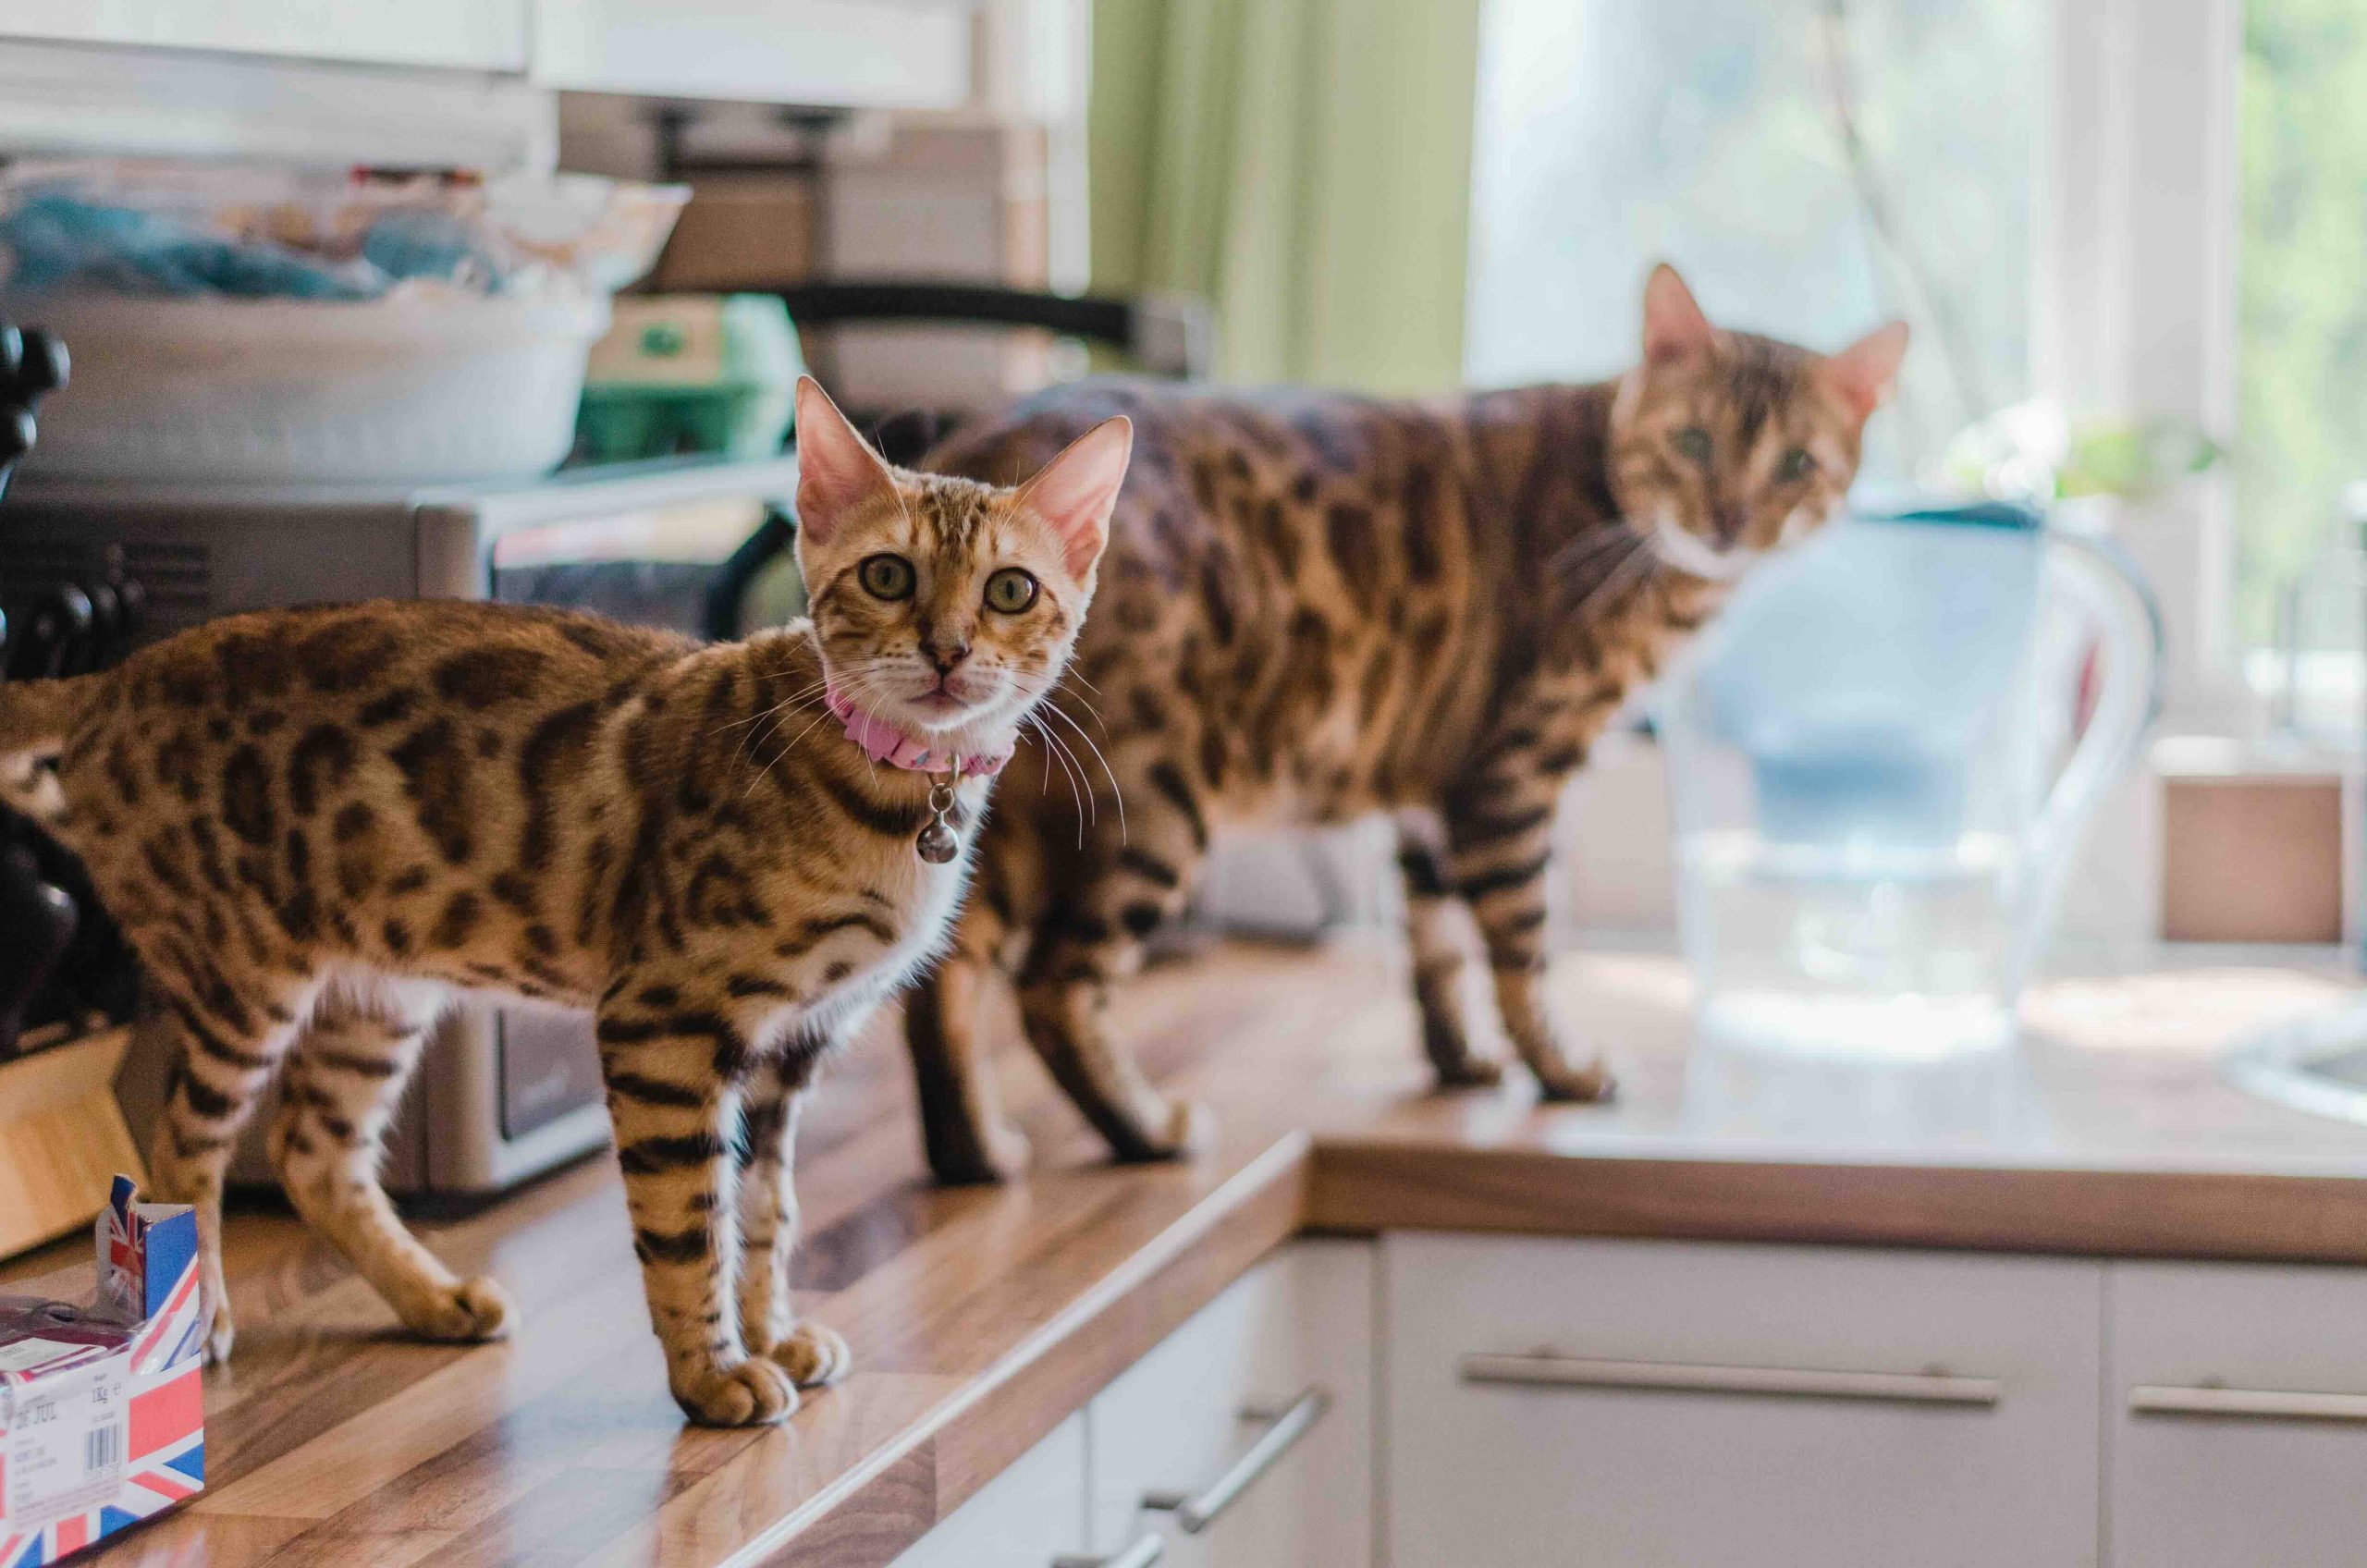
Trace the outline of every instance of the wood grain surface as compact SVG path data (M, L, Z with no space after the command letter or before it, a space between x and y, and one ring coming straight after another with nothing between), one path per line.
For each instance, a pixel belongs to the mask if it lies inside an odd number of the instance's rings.
M118 1171L138 1175L142 1167L111 1086L128 1047L129 1030L113 1028L12 1060L0 1060L0 1259L89 1224L104 1205L110 1178Z
M925 1184L905 1068L889 1039L872 1039L824 1084L798 1174L811 1229L796 1276L812 1313L849 1335L858 1370L778 1430L687 1429L669 1399L643 1304L613 1162L587 1160L474 1216L422 1227L457 1268L493 1270L519 1297L524 1327L509 1343L461 1348L406 1341L374 1295L284 1212L255 1206L230 1225L228 1267L242 1329L237 1361L207 1380L210 1488L197 1503L100 1553L107 1562L202 1564L885 1564L1269 1249L1301 1230L1453 1229L2367 1263L2367 1130L2261 1105L2219 1084L2215 1053L2247 1026L2328 1002L2336 984L2288 972L2213 970L2063 983L2032 998L2029 1047L1980 1071L1752 1061L1691 1040L1682 968L1649 953L1571 959L1553 979L1562 1009L1607 1047L1625 1081L1614 1106L1539 1108L1523 1089L1426 1096L1399 955L1355 946L1310 953L1235 946L1151 973L1124 991L1121 1017L1161 1082L1212 1101L1222 1118L1219 1146L1190 1165L1113 1169L1024 1052L1001 1063L1016 1115L1037 1145L1038 1173L1012 1189L940 1191ZM80 1243L59 1243L0 1271L0 1288L80 1295L91 1272Z

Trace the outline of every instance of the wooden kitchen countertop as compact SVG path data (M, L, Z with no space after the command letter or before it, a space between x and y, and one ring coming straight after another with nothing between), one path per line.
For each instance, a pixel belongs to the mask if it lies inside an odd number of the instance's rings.
M1537 1109L1522 1089L1427 1097L1399 958L1352 948L1310 954L1235 946L1155 971L1126 989L1119 1011L1156 1077L1216 1104L1223 1122L1218 1149L1192 1165L1114 1170L1031 1061L1003 1060L1014 1111L1037 1143L1038 1173L1010 1190L934 1191L925 1183L901 1052L876 1038L826 1082L803 1138L798 1184L809 1224L795 1279L815 1315L848 1334L858 1370L778 1430L686 1429L666 1392L611 1161L587 1161L468 1219L423 1227L435 1249L464 1272L489 1268L519 1299L524 1326L510 1343L460 1348L407 1341L368 1289L283 1213L244 1212L230 1226L230 1276L241 1329L236 1361L207 1379L209 1489L196 1504L98 1554L112 1562L316 1563L885 1564L1271 1247L1303 1228L1355 1231L1408 1227L1844 1243L2170 1256L2367 1262L2367 1130L2259 1104L2217 1082L2215 1049L2249 1025L2329 1002L2339 984L2274 970L2221 970L2054 985L2032 1001L2033 1039L2012 1072L1938 1082L1804 1066L1780 1071L1690 1048L1682 968L1649 954L1570 958L1555 973L1564 1013L1606 1045L1624 1073L1615 1107ZM79 1243L0 1269L0 1284L78 1296L89 1287Z

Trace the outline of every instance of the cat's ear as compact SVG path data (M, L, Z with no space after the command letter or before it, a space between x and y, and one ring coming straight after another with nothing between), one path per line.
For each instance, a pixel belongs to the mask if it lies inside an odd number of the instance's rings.
M802 376L796 386L795 428L799 470L797 503L800 537L817 545L827 545L839 525L860 506L878 498L895 502L894 482L884 460L869 447L813 377Z
M1068 570L1080 579L1092 569L1107 542L1109 520L1124 478L1131 454L1132 424L1124 416L1108 419L1070 445L1021 487L1014 503L1039 517L1061 538Z
M1821 362L1825 380L1861 420L1867 417L1889 397L1908 342L1909 329L1904 321L1893 320Z
M1717 332L1675 269L1664 262L1656 264L1645 287L1643 318L1643 351L1647 363L1660 363L1711 346Z

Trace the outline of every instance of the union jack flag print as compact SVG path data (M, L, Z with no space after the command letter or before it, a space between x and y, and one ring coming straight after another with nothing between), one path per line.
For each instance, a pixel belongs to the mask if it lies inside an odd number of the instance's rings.
M95 1361L87 1355L62 1355L55 1366L0 1372L0 1568L43 1568L202 1491L204 1469L201 1353L205 1325L198 1284L194 1214L187 1207L137 1204L132 1182L118 1176L107 1208L97 1223L99 1291L92 1314L135 1329L129 1343ZM69 1493L63 1515L9 1516L11 1496L6 1465L26 1452L24 1434L8 1431L10 1415L48 1397L61 1427L80 1449L63 1454L81 1486ZM55 1438L44 1458L57 1463Z

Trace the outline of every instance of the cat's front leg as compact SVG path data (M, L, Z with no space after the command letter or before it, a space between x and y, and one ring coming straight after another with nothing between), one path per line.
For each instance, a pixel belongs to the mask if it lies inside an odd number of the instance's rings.
M799 1212L793 1186L794 1146L800 1112L815 1067L825 1049L793 1047L754 1074L743 1097L742 1146L748 1162L740 1176L742 1263L738 1281L739 1317L746 1350L781 1366L801 1389L837 1381L852 1366L852 1356L844 1340L831 1329L796 1317L791 1291L790 1269L798 1238Z
M1564 1046L1547 1009L1544 992L1547 875L1557 799L1568 767L1554 767L1534 755L1534 741L1501 752L1483 779L1452 796L1443 814L1448 833L1447 881L1473 912L1486 950L1505 1032L1548 1100L1589 1102L1609 1098L1614 1084L1607 1065L1597 1056L1579 1062Z
M698 1005L691 988L635 980L613 989L600 1009L596 1026L620 1168L654 1328L665 1352L671 1391L686 1414L700 1424L731 1427L774 1423L795 1411L798 1394L787 1372L769 1359L749 1355L740 1334L733 1290L739 1257L736 1142L751 1055L747 1036L729 1012Z
M1398 862L1405 900L1407 935L1423 1046L1441 1090L1493 1086L1502 1082L1503 1064L1473 1047L1468 979L1479 962L1470 913L1448 884L1436 822L1414 820L1412 814L1399 822Z

